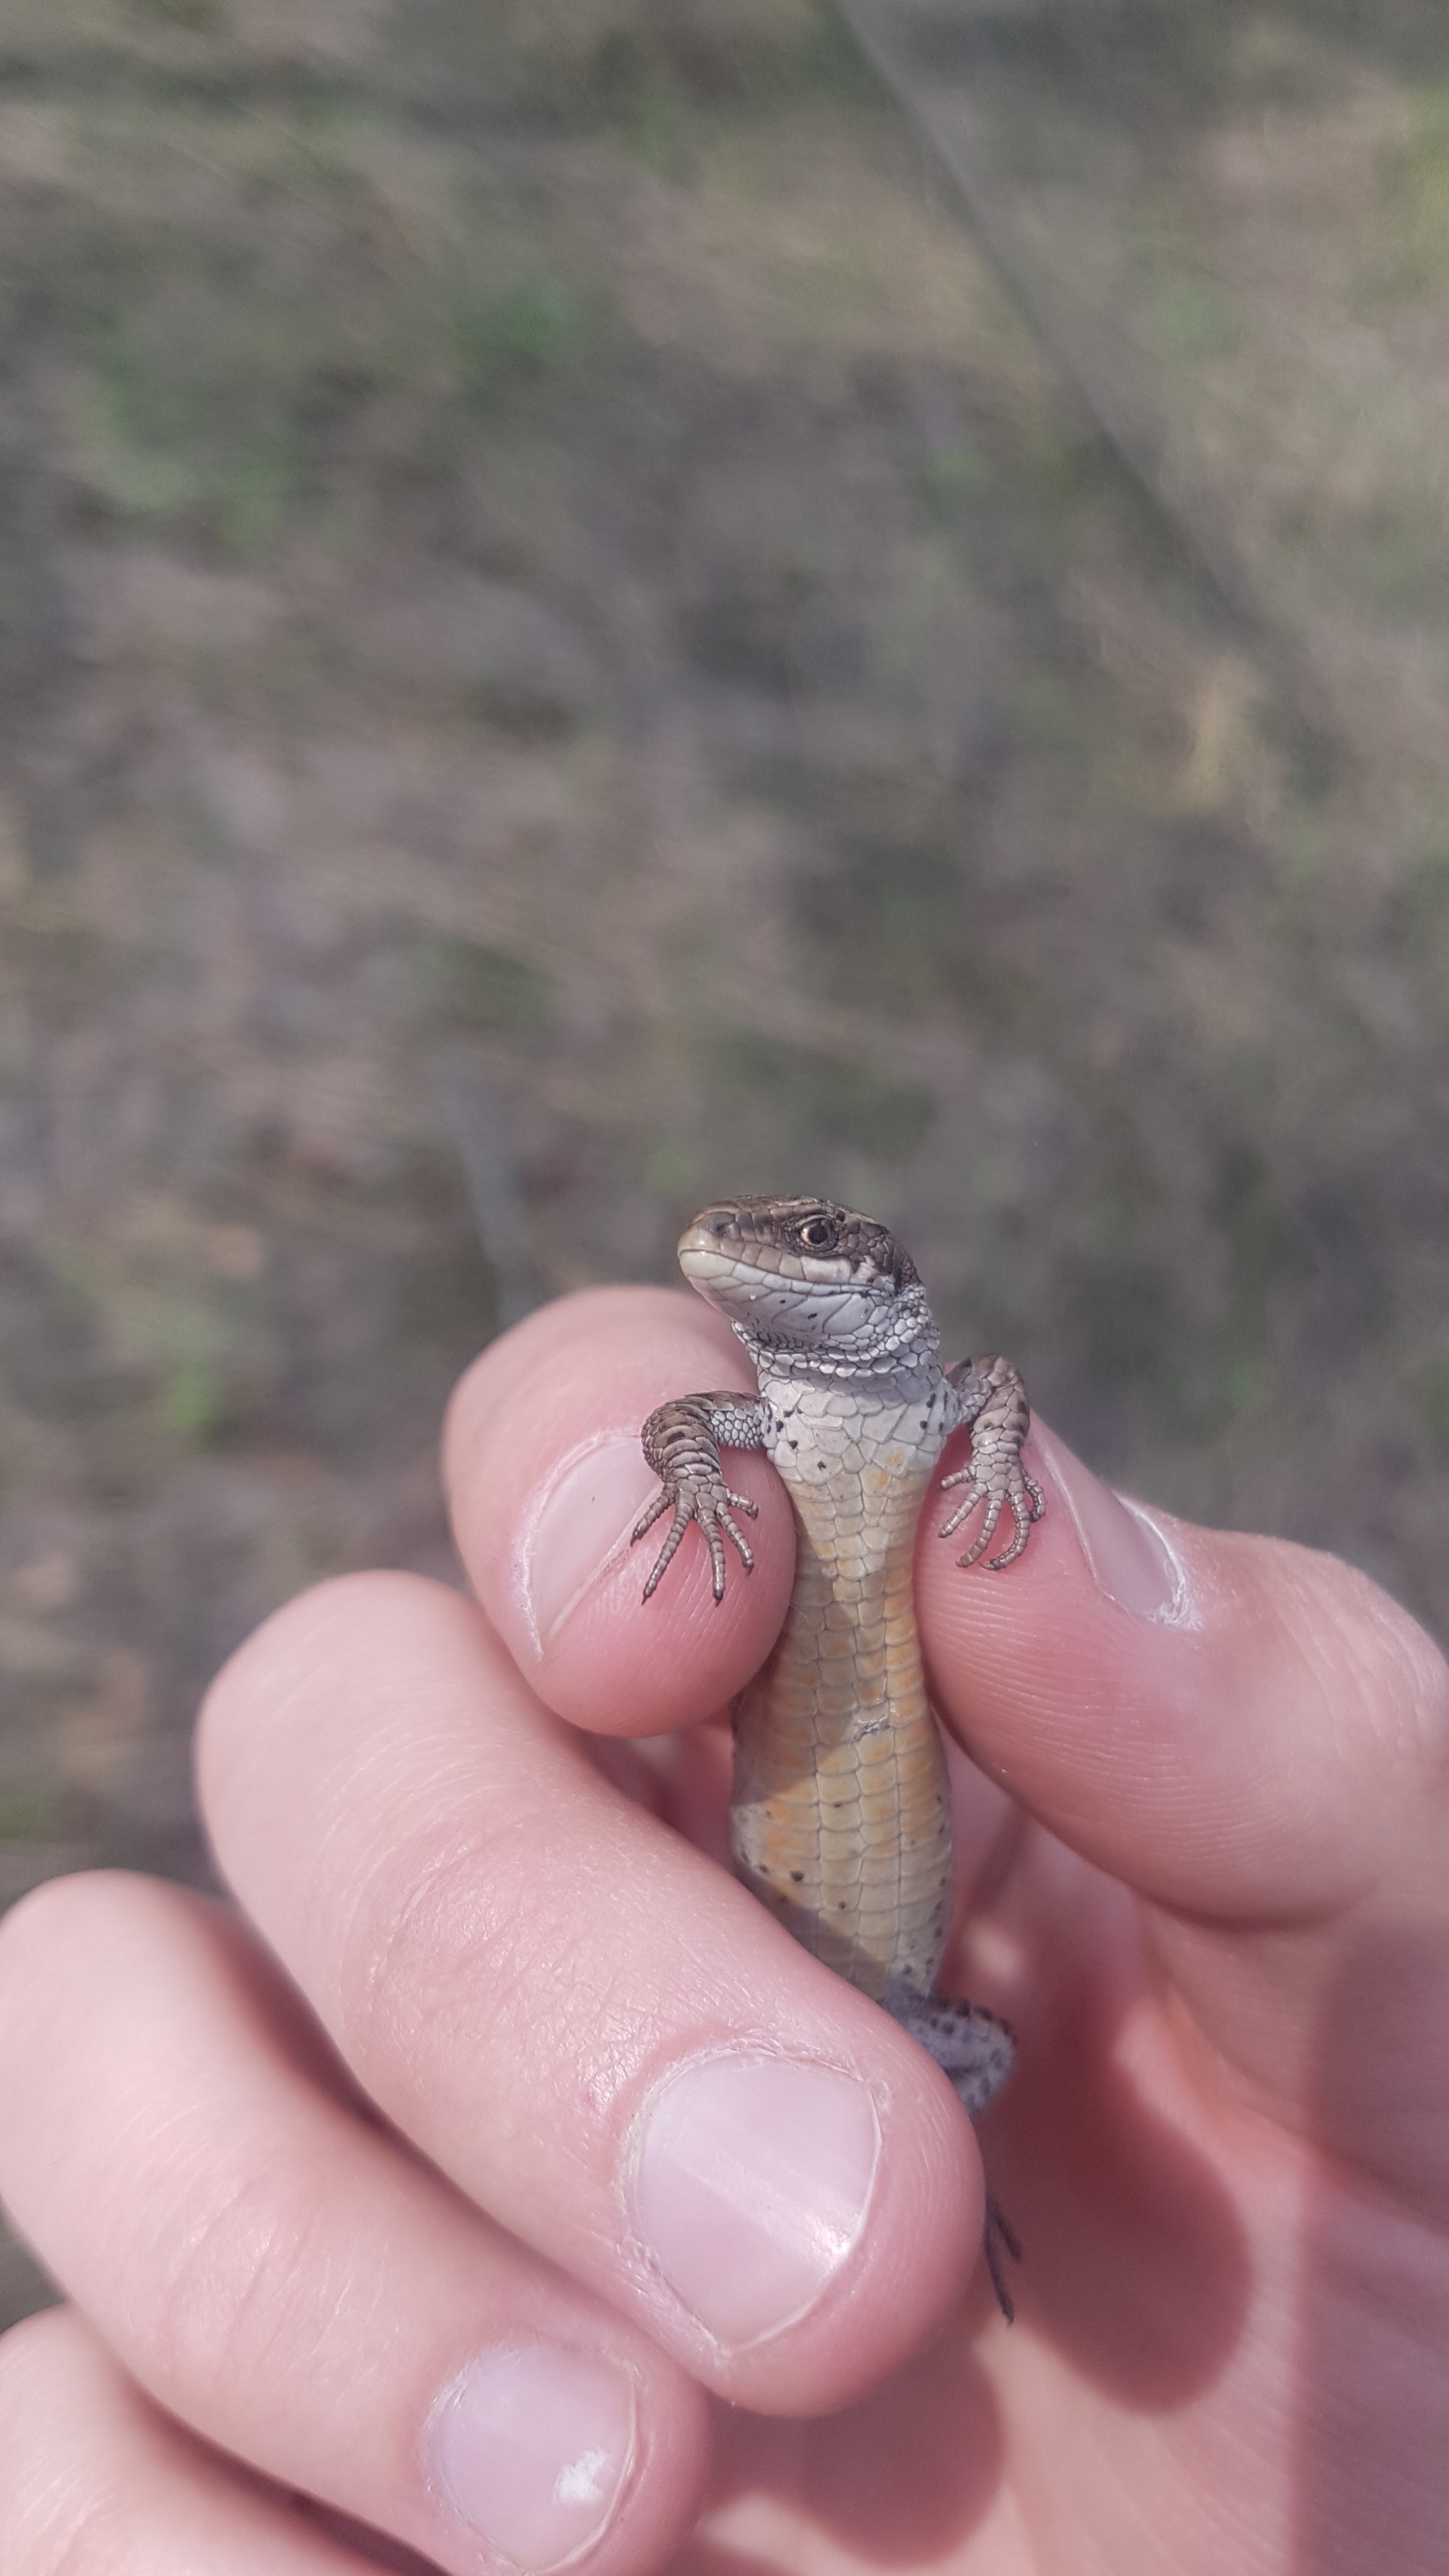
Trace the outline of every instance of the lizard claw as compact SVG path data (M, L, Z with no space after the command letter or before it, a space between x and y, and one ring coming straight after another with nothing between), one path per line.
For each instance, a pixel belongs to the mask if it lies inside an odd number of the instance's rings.
M673 1509L674 1519L659 1556L644 1587L642 1600L650 1599L674 1555L691 1520L697 1521L705 1538L711 1559L713 1597L717 1605L724 1597L726 1563L721 1530L730 1538L747 1572L754 1570L753 1552L733 1517L734 1509L756 1518L758 1507L749 1497L731 1490L718 1479L680 1480L663 1485L632 1531L630 1545L642 1538L666 1510Z
M1014 1459L1007 1470L985 1483L979 1480L970 1466L941 1481L943 1487L968 1481L969 1491L938 1534L949 1538L983 1504L986 1514L975 1539L957 1563L967 1569L982 1559L995 1534L1004 1510L1010 1509L1015 1532L1007 1549L988 1560L989 1570L1001 1570L1017 1560L1026 1548L1032 1523L1042 1517L1045 1505L1039 1489Z
M957 1564L967 1569L981 1559L994 1536L1004 1509L1010 1510L1015 1528L1011 1544L999 1555L988 1560L990 1570L1002 1570L1024 1554L1032 1524L1043 1517L1046 1506L1040 1487L1024 1470L1017 1455L1000 1453L987 1463L985 1476L979 1473L975 1461L941 1480L941 1490L964 1484L968 1490L954 1512L942 1526L938 1535L949 1538L983 1504L986 1514L976 1538Z

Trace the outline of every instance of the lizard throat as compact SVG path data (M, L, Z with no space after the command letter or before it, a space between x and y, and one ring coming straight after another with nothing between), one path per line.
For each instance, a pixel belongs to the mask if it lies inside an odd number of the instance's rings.
M823 1332L808 1340L803 1332L774 1334L762 1331L744 1318L730 1317L731 1326L762 1376L832 1380L890 1376L903 1371L932 1371L939 1366L939 1338L922 1288L908 1285L864 1325L849 1334Z

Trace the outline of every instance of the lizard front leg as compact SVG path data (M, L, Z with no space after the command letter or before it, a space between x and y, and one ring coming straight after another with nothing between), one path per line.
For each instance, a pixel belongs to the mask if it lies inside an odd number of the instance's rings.
M1026 1549L1031 1524L1043 1516L1046 1505L1041 1489L1022 1467L1020 1452L1030 1423L1030 1408L1020 1374L1007 1359L994 1358L959 1363L946 1373L959 1405L957 1425L972 1429L972 1457L967 1466L940 1480L942 1491L965 1484L965 1495L938 1535L949 1537L984 1503L986 1516L972 1545L958 1561L965 1568L982 1558L994 1535L1004 1509L1010 1509L1016 1529L1011 1545L988 1563L994 1571L1012 1564Z
M725 1557L721 1531L730 1538L747 1572L753 1569L753 1553L731 1514L736 1509L757 1517L757 1504L724 1484L720 1448L758 1448L764 1443L766 1416L763 1404L732 1392L696 1393L671 1400L652 1413L643 1427L642 1443L647 1463L659 1477L661 1489L632 1531L631 1544L637 1542L672 1507L674 1520L642 1594L648 1601L659 1583L692 1519L700 1526L710 1551L714 1601L722 1601L725 1585Z

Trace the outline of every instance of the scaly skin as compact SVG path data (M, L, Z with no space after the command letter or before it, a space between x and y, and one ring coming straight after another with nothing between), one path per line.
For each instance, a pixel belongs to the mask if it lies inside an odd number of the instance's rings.
M946 1435L938 1402L862 1401L852 1390L788 1390L772 1379L767 1383L775 1421L789 1425L766 1445L792 1496L798 1531L796 1580L785 1623L769 1662L737 1703L732 1838L738 1874L809 1950L879 2003L900 1985L926 1996L934 1984L949 1924L952 1880L951 1818L943 1751L926 1695L911 1595L916 1522Z
M692 1518L710 1543L716 1600L723 1596L727 1536L748 1570L753 1558L732 1514L754 1507L723 1483L720 1446L761 1446L789 1489L798 1527L797 1575L784 1627L768 1662L737 1702L732 1837L739 1876L809 1950L904 2022L947 2070L970 2111L981 2109L1010 2071L1011 2035L991 2015L933 1994L952 1908L952 1836L944 1756L926 1694L911 1596L916 1520L946 1441L962 1422L973 1425L973 1465L945 1482L967 1486L947 1534L981 1506L985 1517L963 1565L982 1556L1005 1509L1015 1533L993 1567L1019 1557L1043 1500L1019 1462L1030 1413L1016 1371L998 1359L943 1373L934 1326L914 1267L882 1226L826 1201L747 1199L706 1209L681 1238L680 1263L693 1284L727 1316L758 1369L759 1399L708 1393L675 1399L651 1416L642 1436L662 1488L634 1537L672 1509L671 1531L645 1590L652 1594Z

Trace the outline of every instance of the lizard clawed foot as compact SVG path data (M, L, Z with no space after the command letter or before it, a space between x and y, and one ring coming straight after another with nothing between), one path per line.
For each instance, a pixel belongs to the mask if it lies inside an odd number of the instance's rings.
M975 1461L941 1480L942 1491L965 1483L969 1490L939 1533L942 1538L953 1535L979 1506L985 1505L985 1518L974 1542L957 1562L964 1569L980 1561L994 1536L1004 1509L1012 1511L1015 1533L1011 1544L999 1555L988 1560L990 1570L1002 1570L1018 1559L1027 1547L1031 1524L1042 1518L1047 1506L1039 1485L1023 1470L1019 1458L1012 1453L987 1461L984 1478Z
M673 1509L674 1519L662 1549L642 1592L643 1601L652 1596L674 1555L691 1520L699 1525L710 1550L713 1598L718 1605L724 1597L726 1564L721 1530L730 1538L747 1572L753 1571L754 1554L732 1515L735 1509L757 1518L758 1506L748 1497L729 1488L718 1478L680 1479L665 1483L632 1531L630 1545L638 1542L667 1510Z
M1030 1425L1030 1411L1019 1374L1008 1360L1000 1357L959 1364L946 1373L959 1401L961 1418L971 1427L972 1455L968 1465L941 1479L941 1490L965 1486L963 1500L938 1533L948 1538L981 1506L986 1514L976 1539L957 1563L965 1569L983 1558L1005 1510L1010 1509L1014 1525L1013 1541L1001 1554L988 1560L991 1570L1003 1570L1024 1554L1032 1524L1043 1516L1047 1505L1040 1487L1022 1466L1021 1450Z
M660 1490L632 1530L631 1544L639 1541L667 1510L675 1513L671 1529L642 1593L645 1602L654 1594L692 1519L699 1525L710 1551L714 1603L722 1602L725 1586L724 1535L731 1540L747 1572L753 1570L753 1553L731 1514L736 1510L757 1518L757 1504L724 1484L720 1455L721 1446L758 1447L762 1434L761 1405L731 1391L693 1394L670 1400L651 1414L643 1427L642 1443L647 1463L660 1478Z

